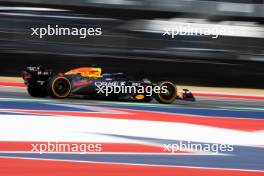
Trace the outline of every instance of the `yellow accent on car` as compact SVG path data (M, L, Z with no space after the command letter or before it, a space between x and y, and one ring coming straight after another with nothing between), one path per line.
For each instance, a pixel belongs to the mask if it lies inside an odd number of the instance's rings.
M182 97L183 93L181 92L177 92L177 96L180 97Z
M140 100L144 99L146 97L144 95L140 94L139 94L135 96L135 99Z
M98 78L102 76L101 73L102 75L102 69L97 67L80 67L82 68L77 68L69 71L65 73L65 75L76 74L80 74L84 77L93 77Z

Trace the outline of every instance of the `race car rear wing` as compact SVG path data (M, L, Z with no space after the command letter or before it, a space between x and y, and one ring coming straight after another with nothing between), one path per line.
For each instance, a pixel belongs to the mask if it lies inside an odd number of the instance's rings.
M45 68L41 66L28 66L22 73L22 77L25 83L33 82L44 81L46 82L53 74L53 71Z

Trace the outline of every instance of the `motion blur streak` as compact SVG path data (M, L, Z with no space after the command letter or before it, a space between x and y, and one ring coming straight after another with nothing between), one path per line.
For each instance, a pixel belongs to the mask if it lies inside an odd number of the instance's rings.
M187 102L177 101L173 104L141 103L90 100L80 96L65 99L37 98L30 97L21 81L13 82L7 78L0 77L0 176L20 176L84 176L89 175L112 176L165 176L169 175L192 176L264 176L264 95L263 91L264 65L264 0L188 0L80 0L76 1L64 0L0 0L0 76L10 76L21 77L21 71L28 66L40 66L53 69L54 73L64 73L73 68L86 67L96 64L104 69L102 73L114 73L123 72L134 80L146 78L152 81L169 80L178 85L190 86L196 97L197 102ZM101 28L102 35L84 37L46 35L41 38L36 35L31 35L32 29L45 28L50 25L65 28ZM83 154L79 151L53 152L40 153L32 150L32 145L49 142L72 144L101 144L102 150ZM185 151L178 150L174 152L164 151L164 146L170 146L182 142L194 144L227 145L234 147L232 151L197 151L191 148ZM174 35L178 30L184 33L192 31L195 35ZM232 92L222 92L223 88L232 88ZM202 30L201 35L194 32ZM205 87L211 87L209 91Z

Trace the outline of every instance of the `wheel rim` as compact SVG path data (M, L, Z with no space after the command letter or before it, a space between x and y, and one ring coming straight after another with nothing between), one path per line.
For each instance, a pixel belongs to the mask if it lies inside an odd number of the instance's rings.
M166 90L168 90L164 93L160 93L159 95L160 99L164 102L169 102L167 103L174 101L177 95L177 91L174 85L175 84L173 84L169 82L164 82L166 83L162 83L160 86L161 88L166 87Z
M67 97L69 95L71 88L71 86L69 80L65 78L61 77L62 78L58 78L54 80L52 87L53 92L57 97L62 98Z

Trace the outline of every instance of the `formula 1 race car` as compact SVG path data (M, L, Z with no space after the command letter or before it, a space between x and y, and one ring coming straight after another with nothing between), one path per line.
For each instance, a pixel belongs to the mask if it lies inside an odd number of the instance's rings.
M36 66L32 67L28 67L23 71L22 76L27 88L28 93L33 97L41 97L50 96L54 98L66 98L70 96L75 96L80 95L94 99L121 100L129 100L143 102L149 102L155 99L160 103L167 103L165 104L173 103L177 99L194 101L193 94L189 90L185 89L180 93L172 82L168 81L164 81L157 83L153 83L147 79L143 79L139 81L133 81L127 78L127 76L123 73L116 73L110 74L108 73L102 74L102 69L94 66L90 67L85 67L73 69L65 73L54 73L53 71L46 69L41 66Z

